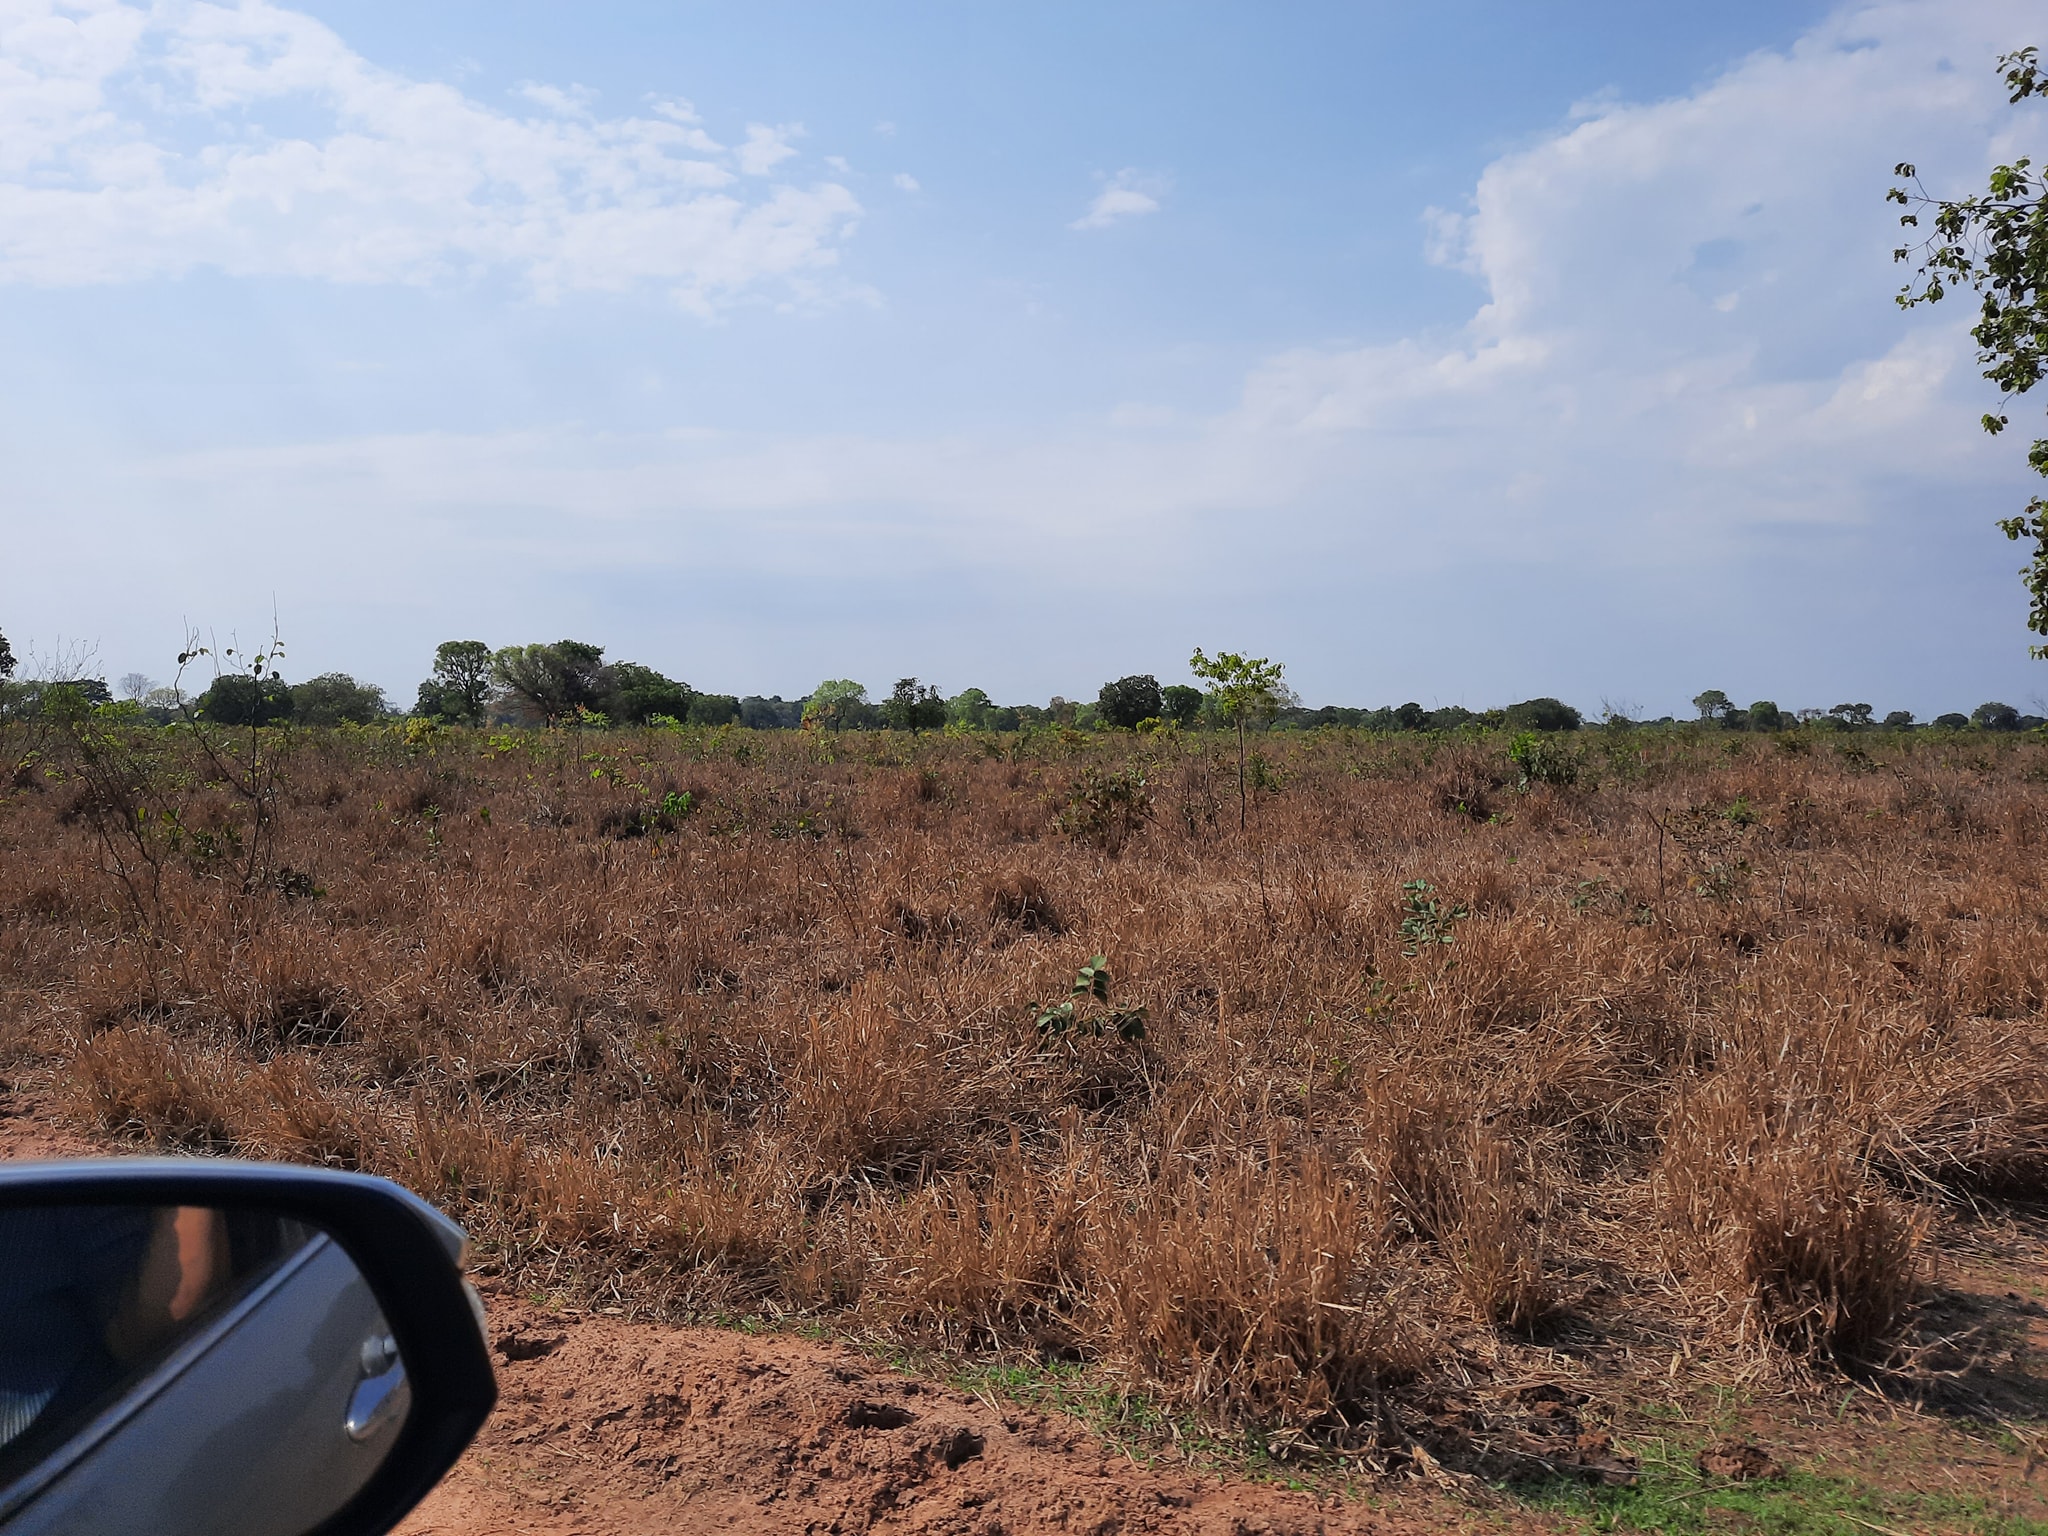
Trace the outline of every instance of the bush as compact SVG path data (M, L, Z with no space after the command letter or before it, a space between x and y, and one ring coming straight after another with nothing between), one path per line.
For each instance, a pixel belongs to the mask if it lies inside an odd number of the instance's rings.
M1520 771L1523 788L1538 784L1566 786L1577 782L1580 769L1579 757L1572 749L1534 730L1526 730L1516 734L1510 741L1507 755Z
M1152 819L1154 809L1152 797L1143 774L1137 770L1105 771L1090 767L1069 786L1066 805L1057 819L1058 830L1078 841L1089 843L1113 858L1119 855L1126 843Z
M1143 720L1163 718L1165 711L1163 693L1155 677L1148 675L1131 675L1103 685L1098 694L1097 709L1102 724L1121 729L1133 729Z

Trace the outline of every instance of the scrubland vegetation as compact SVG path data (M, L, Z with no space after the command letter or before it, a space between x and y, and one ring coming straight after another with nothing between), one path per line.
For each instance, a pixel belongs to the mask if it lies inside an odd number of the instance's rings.
M282 1156L386 1173L451 1208L513 1284L651 1315L795 1314L945 1352L1082 1361L1184 1411L1340 1448L1461 1444L1456 1403L1541 1344L1599 1393L1757 1367L1912 1378L1944 1233L1961 1218L2048 1191L2048 744L2020 734L1739 734L1705 728L1433 737L1316 730L1253 738L1242 833L1236 743L1222 733L471 732L428 724L296 734L138 728L104 712L4 742L14 778L0 807L0 1005L14 1084L41 1084L66 1114L136 1145Z

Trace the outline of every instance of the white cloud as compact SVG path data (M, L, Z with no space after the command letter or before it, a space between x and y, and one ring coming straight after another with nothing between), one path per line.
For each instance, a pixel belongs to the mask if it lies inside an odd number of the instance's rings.
M1162 206L1158 198L1165 191L1165 183L1159 178L1144 176L1132 168L1124 168L1108 179L1083 216L1071 222L1069 227L1080 231L1107 227L1119 220L1158 212Z
M736 190L734 170L760 176L788 157L799 126L749 127L747 142L727 157L685 101L657 101L650 116L596 117L591 92L530 83L518 91L541 115L525 118L486 107L449 84L416 81L372 65L316 20L266 1L138 6L115 0L15 0L0 9L0 281L60 285L129 281L211 267L236 275L280 274L345 282L425 282L497 269L521 275L537 293L663 285L690 309L707 310L769 280L799 283L832 263L860 208L843 185L777 186L751 197Z
M742 173L757 176L767 175L777 164L799 153L789 140L804 136L805 131L800 123L770 126L749 123L746 130L746 140L735 153Z
M921 190L921 186L917 179L909 174L899 172L892 178L894 186L907 193L915 193Z

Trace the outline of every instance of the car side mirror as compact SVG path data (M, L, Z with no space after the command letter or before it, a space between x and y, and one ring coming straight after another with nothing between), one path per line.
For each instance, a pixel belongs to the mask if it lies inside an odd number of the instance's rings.
M393 1528L446 1473L480 1428L497 1398L480 1300L462 1276L467 1241L452 1221L396 1184L362 1175L226 1160L106 1159L0 1166L0 1527L8 1536L133 1531L165 1536L376 1536Z

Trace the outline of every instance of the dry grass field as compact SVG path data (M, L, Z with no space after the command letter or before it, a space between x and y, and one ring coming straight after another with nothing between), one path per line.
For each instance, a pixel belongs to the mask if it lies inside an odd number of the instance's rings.
M397 1177L458 1215L502 1288L655 1318L788 1317L958 1360L1077 1363L1183 1423L1256 1431L1265 1447L1482 1475L1626 1476L1628 1461L1597 1432L1601 1404L1766 1380L1948 1402L1989 1424L2039 1424L2032 1376L1999 1366L1997 1320L1955 1298L1955 1256L2048 1192L2048 744L2020 738L1639 731L1557 738L1529 785L1498 739L1279 734L1260 742L1250 830L1239 833L1233 744L1206 734L969 738L691 731L641 734L301 733L241 782L180 735L107 729L0 743L0 770L35 748L0 805L0 1013L9 1080L85 1128L132 1145L305 1159Z

